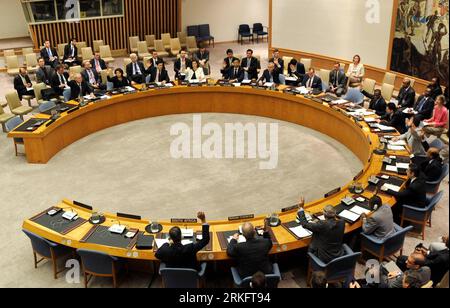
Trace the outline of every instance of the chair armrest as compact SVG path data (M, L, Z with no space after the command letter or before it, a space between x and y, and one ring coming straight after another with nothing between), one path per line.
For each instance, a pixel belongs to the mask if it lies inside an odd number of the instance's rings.
M419 212L424 212L428 211L428 207L424 208L420 208L409 205L404 204L403 207L404 208L411 210L413 210Z
M237 268L233 267L231 267L231 271L235 285L237 286L241 286L242 284L242 280L237 270Z
M312 259L312 261L318 265L319 267L324 268L327 266L327 265L323 262L316 256L312 253L308 252L308 256Z
M164 270L166 268L166 264L161 262L160 264L159 271L159 275L161 275L161 270Z
M198 275L201 279L201 277L204 277L206 271L207 265L207 263L205 262L203 263L201 263L200 268L200 272L199 270Z
M345 252L346 255L349 255L354 253L350 247L346 244L343 244L343 248Z
M278 276L280 279L281 281L281 273L279 267L277 263L274 263L273 266L273 275Z
M380 245L384 244L384 239L380 239L370 235L364 234L366 233L361 233L361 236L374 243Z

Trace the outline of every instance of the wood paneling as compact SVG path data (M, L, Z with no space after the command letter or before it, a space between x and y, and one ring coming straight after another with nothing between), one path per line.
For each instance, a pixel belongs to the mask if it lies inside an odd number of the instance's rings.
M180 10L181 0L124 0L124 17L113 17L100 19L82 20L78 22L61 22L30 25L30 31L35 47L39 48L47 38L50 40L54 47L61 43L67 43L70 37L75 37L80 41L86 41L90 47L94 40L102 40L111 47L112 50L120 50L129 49L129 42L128 37L133 36L139 36L143 41L146 34L155 34L158 38L161 33L171 33L174 37L179 29Z

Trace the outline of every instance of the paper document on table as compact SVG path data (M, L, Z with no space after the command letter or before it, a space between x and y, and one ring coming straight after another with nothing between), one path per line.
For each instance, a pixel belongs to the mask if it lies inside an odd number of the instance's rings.
M239 235L238 243L244 243L246 242L246 238L242 235ZM230 243L233 238L231 235L227 240L228 240L228 243Z
M405 149L405 147L403 146L392 145L388 145L388 150L397 151L404 151Z
M393 140L389 141L389 144L395 146L405 146L407 145L405 140L403 140L391 141Z
M134 87L128 86L124 88L126 89L126 90L131 92L132 91L136 90L133 88Z
M296 89L299 93L305 95L303 94L308 94L309 92L309 90L305 87L304 86L300 87L296 88Z
M299 227L290 228L291 231L299 238L306 238L311 236L312 234L312 232L306 229L302 226L297 226Z
M357 221L360 217L360 215L354 213L347 210L343 210L338 216L340 216L340 217L348 220L352 222L353 222Z
M362 114L365 116L375 115L376 114L372 111L371 111L365 110L367 111L363 111Z
M398 169L409 169L409 166L411 166L407 163L397 163L396 166Z
M370 210L368 210L359 206L354 206L354 207L350 209L350 211L358 215L365 214L369 214L370 212Z
M250 84L251 82L251 80L244 80L243 79L242 84Z
M377 121L376 118L364 118L364 121L367 123L375 123Z
M350 102L344 99L340 99L338 100L333 101L334 104L339 104L337 105L346 104Z
M378 127L381 131L394 131L395 129L393 127L389 126L387 126L379 124Z
M158 248L160 248L165 244L170 242L166 239L155 239L156 244Z
M28 91L33 91L35 90L31 87L26 89Z
M285 81L293 81L294 82L298 80L298 78L296 77L285 77Z
M191 240L185 239L187 240L182 240L181 242L183 246L188 245L193 243L193 240Z
M235 87L240 87L241 85L241 83L233 83L231 84Z
M192 79L188 82L192 84L196 84L200 83L200 80L196 79Z
M383 185L383 187L389 190L391 190L395 192L399 192L401 189L401 187L391 184L390 184L387 183Z
M396 166L388 165L386 166L386 170L390 172L394 172L396 173L398 172L398 168Z
M193 237L194 233L194 230L192 229L181 229L182 235L183 238L188 237Z

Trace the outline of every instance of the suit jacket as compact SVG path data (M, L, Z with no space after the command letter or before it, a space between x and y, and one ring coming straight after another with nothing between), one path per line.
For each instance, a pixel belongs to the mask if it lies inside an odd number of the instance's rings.
M155 58L157 59L153 59L153 57L149 59L150 63L150 65L148 69L152 68L157 66L158 63L164 63L164 60L160 57Z
M71 57L71 44L69 44L65 46L64 51L64 55L63 60L65 60ZM78 55L78 48L75 46L73 46L74 50L74 58L76 59Z
M238 264L237 269L241 278L249 277L260 271L265 274L269 274L273 273L273 268L269 258L269 253L273 246L272 241L268 232L265 232L263 238L254 238L243 243L239 243L234 239L231 240L227 248L227 253L229 257L236 259Z
M101 76L97 73L95 69L92 69L92 73L94 74L94 78L95 78L97 84L101 84ZM89 76L86 70L83 70L81 74L84 80L85 81L90 84L89 77Z
M168 268L188 268L192 269L199 270L196 254L201 250L208 245L210 240L209 225L204 224L202 228L202 239L198 241L194 244L183 245L180 243L172 245L166 244L159 248L155 255L161 262L165 263Z
M52 65L53 63L51 62L46 48L42 48L40 52L40 56L44 59L46 65ZM59 57L56 49L54 48L50 48L51 50L52 55L57 59L59 60Z
M193 80L204 80L205 78L204 72L202 68L200 66L195 72L195 77L197 78L193 78L194 76L194 70L192 69L188 69L186 73L186 78L184 79L188 81Z
M432 118L435 104L434 99L431 97L425 98L422 94L418 99L414 106L414 110L418 112L417 116L418 116L423 120L429 119ZM422 107L421 111L419 111L419 105L422 101L423 99L427 99L426 100Z
M81 96L85 96L90 94L93 92L89 84L89 83L84 80L82 81L81 86L81 90L80 87L75 80L71 80L68 84L68 85L71 89L71 93L70 100L73 100L78 98Z
M375 112L378 116L382 116L386 114L386 110L387 106L385 99L381 96L380 98L376 99L375 96L363 90L362 93L362 94L372 100L370 101L369 105L369 109L374 110Z
M158 71L157 67L152 67L149 72L150 78L150 82L164 82L162 81L170 82L170 78L166 69L162 69L158 80L156 80L157 76L157 71Z
M301 74L302 78L303 80L303 76L307 73L306 72L304 64L300 62L298 62L297 65L296 71L300 76ZM289 65L288 70L288 75L292 76L291 73L292 75L292 71Z
M431 271L431 279L434 283L434 285L438 284L449 270L449 252L448 248L441 251L435 252L431 252L426 258L424 267L425 266L429 267Z
M44 66L44 68L39 67L36 72L36 79L37 83L44 83L48 85L52 84L51 83L51 80L54 73L54 70L49 66Z
M57 73L55 73L52 78L52 82L51 83L52 87L54 90L58 95L62 95L64 90L64 89L59 88L59 87L61 84L59 76ZM69 82L69 74L65 72L63 74L66 80L67 85Z
M332 70L329 75L329 80L330 86L336 87L334 86L336 86L339 88L344 88L346 85L346 77L345 73L341 70L340 69L337 73L337 75L335 70Z
M313 232L312 240L308 250L319 258L323 263L327 263L334 259L343 255L343 242L345 227L345 221L341 219L335 220L328 220L309 223L305 221L301 221L301 224L304 228Z
M132 81L133 76L136 76L133 73L133 63L129 63L126 67L127 78L131 81ZM141 72L141 75L145 75L146 70L142 62L138 61L137 60L137 64Z
M128 86L130 85L128 79L124 77L120 80L115 76L111 77L109 76L107 77L109 82L113 83L113 88L116 89Z
M418 133L416 129L410 128L409 128L407 132L399 137L400 140L405 140L410 148L412 153L416 156L425 156L426 154L425 150L422 143L422 140Z
M281 83L279 78L279 74L281 74L276 70L274 70L272 74L270 73L268 69L266 69L263 73L259 80L261 81L270 82L271 80L272 79L275 84L279 84Z
M398 111L391 113L386 113L385 115L381 116L381 120L380 124L393 127L401 134L405 133L406 129L405 120L402 111Z
M100 59L98 60L101 68L101 70L106 70L107 68L106 62L102 59ZM97 71L96 66L96 62L97 60L95 58L90 61L90 62L92 66L93 69Z
M372 235L380 239L383 239L390 235L394 232L394 226L393 213L391 208L387 205L383 205L375 211L372 215L363 221L362 229L364 233L368 235Z
M440 177L442 173L443 166L442 161L441 159L428 159L422 163L421 167L427 181L437 181Z
M14 79L13 81L15 90L16 90L19 96L20 101L21 100L23 95L27 95L28 91L27 90L27 85L23 83L22 79L19 74ZM25 79L26 83L30 83L31 85L31 81L28 75L25 75Z
M430 95L435 101L438 96L443 94L442 87L440 86L435 86L437 87L431 86L431 95Z
M425 179L422 177L418 177L412 182L410 178L405 185L405 189L399 192L389 191L390 194L394 196L397 200L397 206L405 204L410 205L415 207L424 208L427 204Z
M413 107L415 99L415 90L411 87L408 88L402 87L399 92L397 99L398 101L399 107L406 108L408 108Z
M199 61L206 60L207 63L209 60L210 55L209 51L205 51L202 55L200 51L200 50L193 54L195 55L193 56L195 60Z
M321 78L316 75L315 74L311 89L318 89L322 90L322 82ZM305 75L303 81L302 80L302 85L306 87L308 84L310 79L309 75Z
M278 74L283 74L284 72L284 60L282 58L278 58L278 63L280 66L279 68L276 64L275 67L275 69L280 73ZM270 61L268 62L274 62L274 58L272 58L268 60Z
M250 64L248 72L248 75L249 79L258 79L258 62L257 58L253 57L250 60ZM241 62L241 67L243 68L247 68L249 60L246 56Z
M229 79L225 76L228 74L228 69L233 66L233 63L236 59L237 61L239 59L233 56L231 59L231 64L228 57L224 58L225 68L221 69L221 72L224 78Z
M234 67L229 67L225 74L224 75L225 78L229 80L233 80L237 79L238 82L242 82L244 79L244 71L240 66L238 69L237 74L235 74L235 70Z
M174 66L174 70L176 74L177 75L178 75L181 69L181 58L178 58L175 62ZM193 69L192 68L192 61L190 59L186 58L186 69L189 68Z

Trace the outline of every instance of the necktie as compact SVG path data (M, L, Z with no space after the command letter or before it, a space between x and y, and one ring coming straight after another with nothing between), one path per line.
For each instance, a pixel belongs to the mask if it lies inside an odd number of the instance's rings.
M101 67L99 61L98 60L94 60L96 61L96 68L97 72L100 72L101 71Z
M60 80L60 84L65 84L63 75L59 74Z
M137 64L138 63L134 63L134 67L135 71L134 75L140 75L141 73L139 68Z
M236 68L234 72L234 76L236 79L238 75L238 71Z
M160 71L158 70L157 72L156 81L159 82L160 80Z
M424 97L421 101L418 107L418 111L421 112L428 98L426 97Z
M94 75L92 71L93 70L88 70L88 73L90 81L91 84L95 84L96 83Z
M82 97L83 96L82 85L80 84L78 84L80 92L79 93L79 97Z
M52 53L50 48L47 49L47 51L50 59L52 57Z
M193 80L196 80L197 78L195 71L192 77Z
M312 88L313 81L314 77L310 77L308 84L309 84L308 87L308 88Z
M339 72L336 72L335 83L334 81L334 86L335 88L338 84Z

